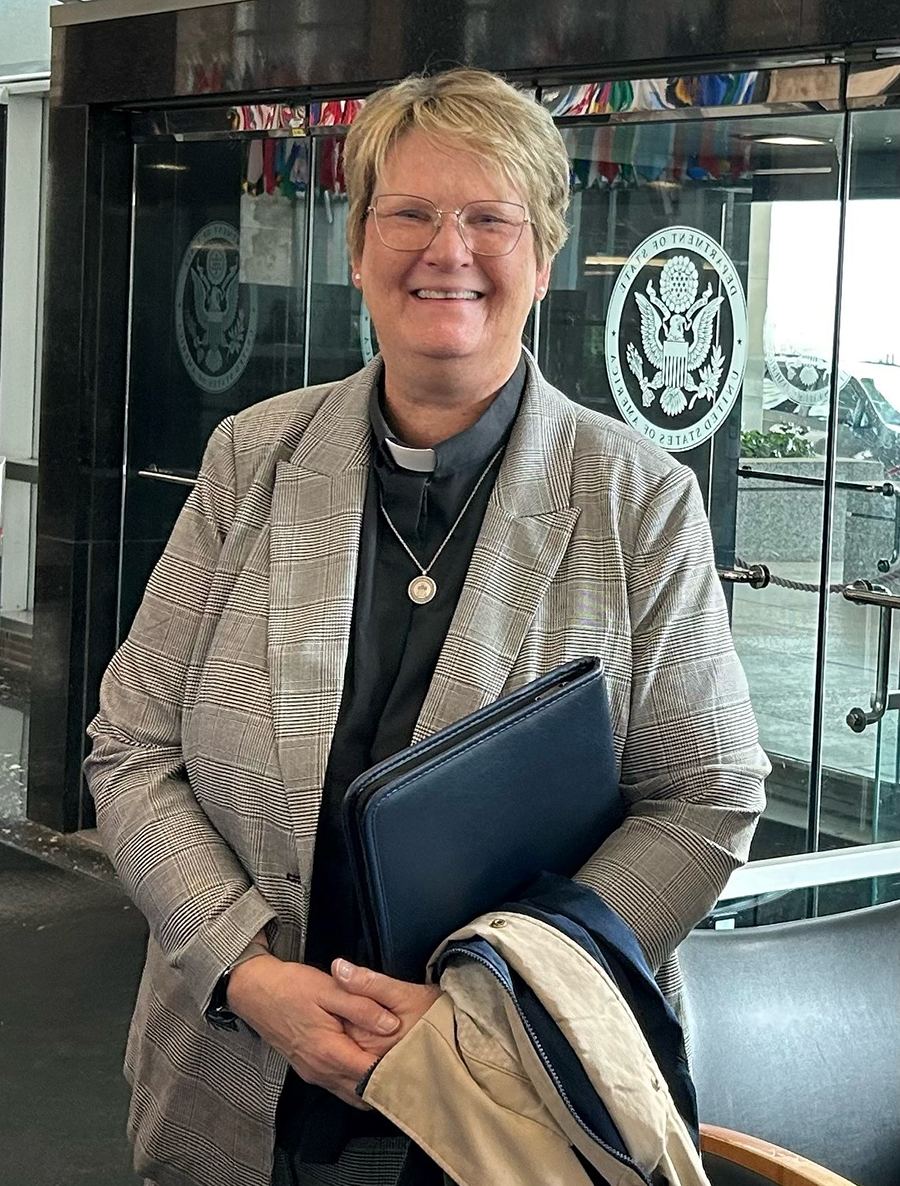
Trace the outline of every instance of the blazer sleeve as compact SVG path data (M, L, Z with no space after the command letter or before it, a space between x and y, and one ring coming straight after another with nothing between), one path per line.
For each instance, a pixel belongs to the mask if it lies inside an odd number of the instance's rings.
M99 713L87 729L94 744L84 771L96 805L99 836L122 882L147 919L154 938L171 966L183 972L185 986L202 1014L220 975L245 949L249 939L273 919L274 913L196 800L186 774L180 741L187 675L204 628L210 621L210 596L222 544L236 513L236 477L232 418L221 424L210 439L197 483L188 498L151 579L129 635L113 659L102 681Z
M726 604L716 570L710 530L695 477L680 465L663 477L640 522L627 575L632 638L632 682L621 778L628 813L621 827L605 842L576 878L596 891L632 927L654 971L713 906L733 870L745 862L758 817L764 806L764 781L771 768L760 744L745 677L732 642Z

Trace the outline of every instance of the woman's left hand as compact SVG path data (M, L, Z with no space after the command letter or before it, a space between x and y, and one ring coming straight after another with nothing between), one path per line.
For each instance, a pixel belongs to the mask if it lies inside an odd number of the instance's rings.
M440 987L402 981L352 964L342 958L332 962L332 974L342 989L356 995L367 996L400 1018L401 1028L388 1037L367 1030L350 1022L344 1022L345 1031L362 1049L378 1058L386 1054L428 1010L441 994Z

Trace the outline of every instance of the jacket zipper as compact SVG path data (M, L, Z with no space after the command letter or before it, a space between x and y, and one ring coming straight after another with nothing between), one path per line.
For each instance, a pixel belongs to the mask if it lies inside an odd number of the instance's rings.
M524 1013L515 996L496 968L482 956L460 947L459 953L485 967L498 982L510 998L527 1033L559 1095L572 1117L587 1135L610 1156L626 1167L634 1171L647 1186L652 1186L651 1182L636 1163L607 1144L579 1115L573 1106L560 1079L527 1017Z

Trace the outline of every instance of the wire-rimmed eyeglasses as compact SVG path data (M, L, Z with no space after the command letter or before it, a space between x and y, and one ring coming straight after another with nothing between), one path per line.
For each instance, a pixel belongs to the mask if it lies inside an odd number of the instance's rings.
M374 214L376 230L384 246L399 251L421 251L430 246L441 228L444 214L456 215L457 228L464 245L476 256L504 256L510 254L519 242L525 224L531 222L524 207L519 204L505 201L485 200L471 202L458 209L440 210L429 200L418 196L401 194L385 194L375 198L366 211Z

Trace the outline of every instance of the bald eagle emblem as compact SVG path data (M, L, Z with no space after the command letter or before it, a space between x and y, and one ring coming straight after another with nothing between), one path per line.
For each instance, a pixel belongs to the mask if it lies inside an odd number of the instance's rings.
M238 311L238 259L229 262L223 245L212 244L204 255L196 254L188 273L192 285L193 317L189 311L187 318L197 361L212 373L220 373L229 357L239 351L244 329L243 320Z
M209 223L194 236L183 257L176 288L176 335L182 360L193 380L201 389L212 392L224 391L233 386L245 369L254 345L257 320L257 294L255 285L240 283L240 238L236 229L227 222Z
M646 294L635 291L634 296L640 312L642 354L632 342L627 343L626 360L640 387L643 407L650 408L659 392L659 407L669 417L694 408L698 400L716 401L725 365L724 354L718 342L712 343L723 295L714 296L710 282L698 298L699 278L696 266L687 255L676 255L667 260L660 275L658 295L652 278L646 285ZM649 380L644 372L644 356L655 372Z

